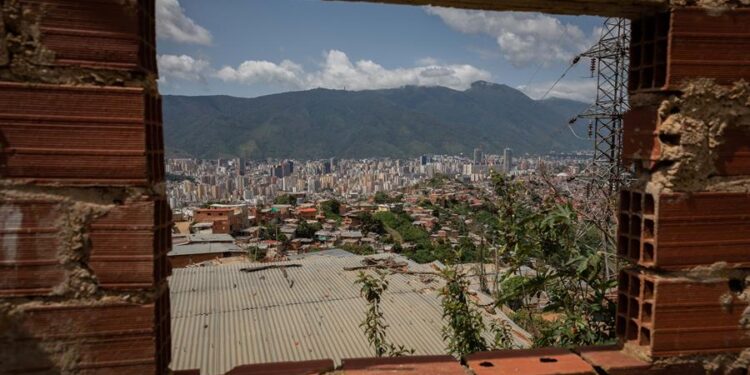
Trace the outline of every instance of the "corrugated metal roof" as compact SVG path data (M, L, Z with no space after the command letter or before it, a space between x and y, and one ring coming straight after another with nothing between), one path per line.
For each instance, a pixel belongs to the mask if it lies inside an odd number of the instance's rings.
M234 242L234 238L228 234L220 234L212 233L214 234L201 233L189 234L189 241L194 243L199 242Z
M244 253L245 251L233 243L217 242L200 242L198 243L186 243L173 245L172 249L168 254L168 256L174 256L198 254L209 254L216 253L233 252L237 253L240 252Z
M243 267L262 265L248 262L210 267L175 269L169 281L172 306L172 370L200 368L203 375L222 374L236 366L246 364L333 358L337 364L344 358L369 357L375 355L359 326L365 315L366 305L355 282L359 271L345 271L344 267L359 266L364 256L316 256L287 262L278 262L273 265L301 264L301 267L285 268L286 278L282 269L271 269L249 273L240 271ZM442 339L442 310L438 293L440 282L413 275L393 274L388 276L389 288L383 297L384 316L388 325L387 338L389 342L415 349L417 355L445 354L445 344ZM513 324L519 346L526 346L525 332ZM408 262L412 271L429 271L429 266ZM407 260L397 256L398 262ZM382 258L388 255L375 255Z

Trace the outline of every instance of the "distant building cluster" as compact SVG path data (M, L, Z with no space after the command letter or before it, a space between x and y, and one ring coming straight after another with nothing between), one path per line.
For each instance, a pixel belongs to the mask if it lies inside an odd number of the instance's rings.
M379 192L394 191L431 178L439 174L474 182L487 179L492 172L519 175L533 173L541 161L552 166L566 165L573 168L572 173L576 173L589 158L587 154L553 154L542 156L528 156L514 157L512 149L506 148L501 155L486 154L478 147L471 158L460 155L422 155L416 159L404 160L385 158L362 159L286 160L250 161L242 158L226 159L169 159L166 167L168 175L168 193L171 207L180 208L212 203L242 203L254 205L270 204L278 196L288 194L304 194L309 199L335 198L344 201L355 201Z
M287 160L263 162L249 162L242 159L214 160L172 159L167 163L170 176L168 189L175 225L175 247L169 257L176 259L172 265L179 267L217 258L235 257L238 250L244 255L251 253L253 258L282 259L288 255L344 246L365 247L376 252L390 252L391 245L383 241L378 234L363 227L362 216L384 212L402 212L409 217L413 226L427 231L432 239L455 246L460 240L458 228L440 222L432 209L420 206L420 201L442 206L446 201L465 202L469 207L482 206L478 191L491 192L489 178L493 172L520 177L534 175L541 164L555 172L555 177L566 180L584 168L591 155L583 154L553 154L542 156L513 157L511 148L506 148L502 155L485 154L481 149L476 149L471 158L462 156L423 155L413 160L380 159L348 160L331 159L310 161ZM438 176L449 177L449 183L440 188L430 186L429 179ZM231 236L238 247L228 247L225 236ZM480 237L470 232L470 241L479 243ZM481 189L475 191L468 189L471 184ZM405 242L402 247L407 250L411 244ZM374 199L380 192L381 202Z

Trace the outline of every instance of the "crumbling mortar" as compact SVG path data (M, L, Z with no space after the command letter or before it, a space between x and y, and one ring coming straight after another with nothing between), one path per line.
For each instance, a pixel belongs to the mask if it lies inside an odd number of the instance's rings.
M115 206L142 199L152 189L130 188L77 188L63 187L57 188L34 186L16 186L11 189L7 187L0 188L0 198L4 201L42 200L56 203L59 216L56 225L60 242L57 257L66 274L65 280L57 286L51 295L31 301L61 303L67 298L75 298L77 302L84 301L95 301L104 298L120 298L133 301L147 301L152 299L151 290L122 293L100 290L95 273L87 266L90 254L89 227L93 220L104 215Z
M750 85L742 79L731 86L721 86L708 79L699 79L685 84L680 96L673 96L662 102L659 108L660 124L657 133L678 138L678 144L668 144L659 140L661 149L660 162L655 170L642 176L642 183L647 183L647 188L651 193L668 192L725 191L750 191L750 176L718 177L716 166L720 148L726 141L725 135L728 129L739 129L750 133Z
M92 221L104 215L111 209L112 205L96 205L88 203L76 202L72 203L68 202L57 223L61 245L57 254L57 258L65 269L66 273L66 279L54 289L53 294L62 295L68 295L74 298L88 297L93 296L99 291L97 278L88 265L90 254L90 245L88 229Z
M94 184L78 184L72 185L55 182L40 182L35 179L19 178L2 178L0 181L0 190L5 189L27 189L36 190L43 189L46 191L60 191L60 189L64 189L81 191L98 189L102 191L126 191L128 196L141 196L166 197L166 182L153 183L147 186L126 186Z
M166 191L163 184L157 184L150 187L119 187L111 186L103 187L99 186L93 187L77 187L57 185L48 185L30 184L24 181L6 179L0 181L0 194L3 194L21 199L31 196L45 196L50 199L61 199L62 196L73 200L99 204L119 204L144 197L148 197L164 199L166 196Z

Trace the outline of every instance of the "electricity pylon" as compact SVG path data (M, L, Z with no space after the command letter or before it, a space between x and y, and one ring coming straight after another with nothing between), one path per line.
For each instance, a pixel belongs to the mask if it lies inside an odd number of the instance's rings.
M589 136L593 139L594 153L591 168L588 172L592 184L605 189L611 194L619 189L623 179L623 170L621 161L622 143L622 121L623 115L629 108L627 100L627 72L629 64L630 26L629 20L617 18L606 18L602 36L596 45L578 57L589 57L592 62L592 73L595 68L597 75L597 93L595 103L577 118L589 119Z

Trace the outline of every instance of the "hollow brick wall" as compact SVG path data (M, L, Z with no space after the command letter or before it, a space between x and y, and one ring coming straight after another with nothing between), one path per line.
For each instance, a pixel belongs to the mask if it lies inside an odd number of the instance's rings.
M634 166L638 181L621 192L619 204L617 253L631 265L620 273L616 332L627 349L648 358L740 352L750 347L747 320L749 300L746 285L750 277L750 129L750 8L726 9L718 12L696 7L680 7L670 11L637 18L632 21L629 86L632 110L624 116L623 163Z
M0 373L167 374L171 351L170 342L169 294L166 279L170 272L166 254L171 246L171 212L165 198L161 103L156 84L154 0L0 0L0 219Z

